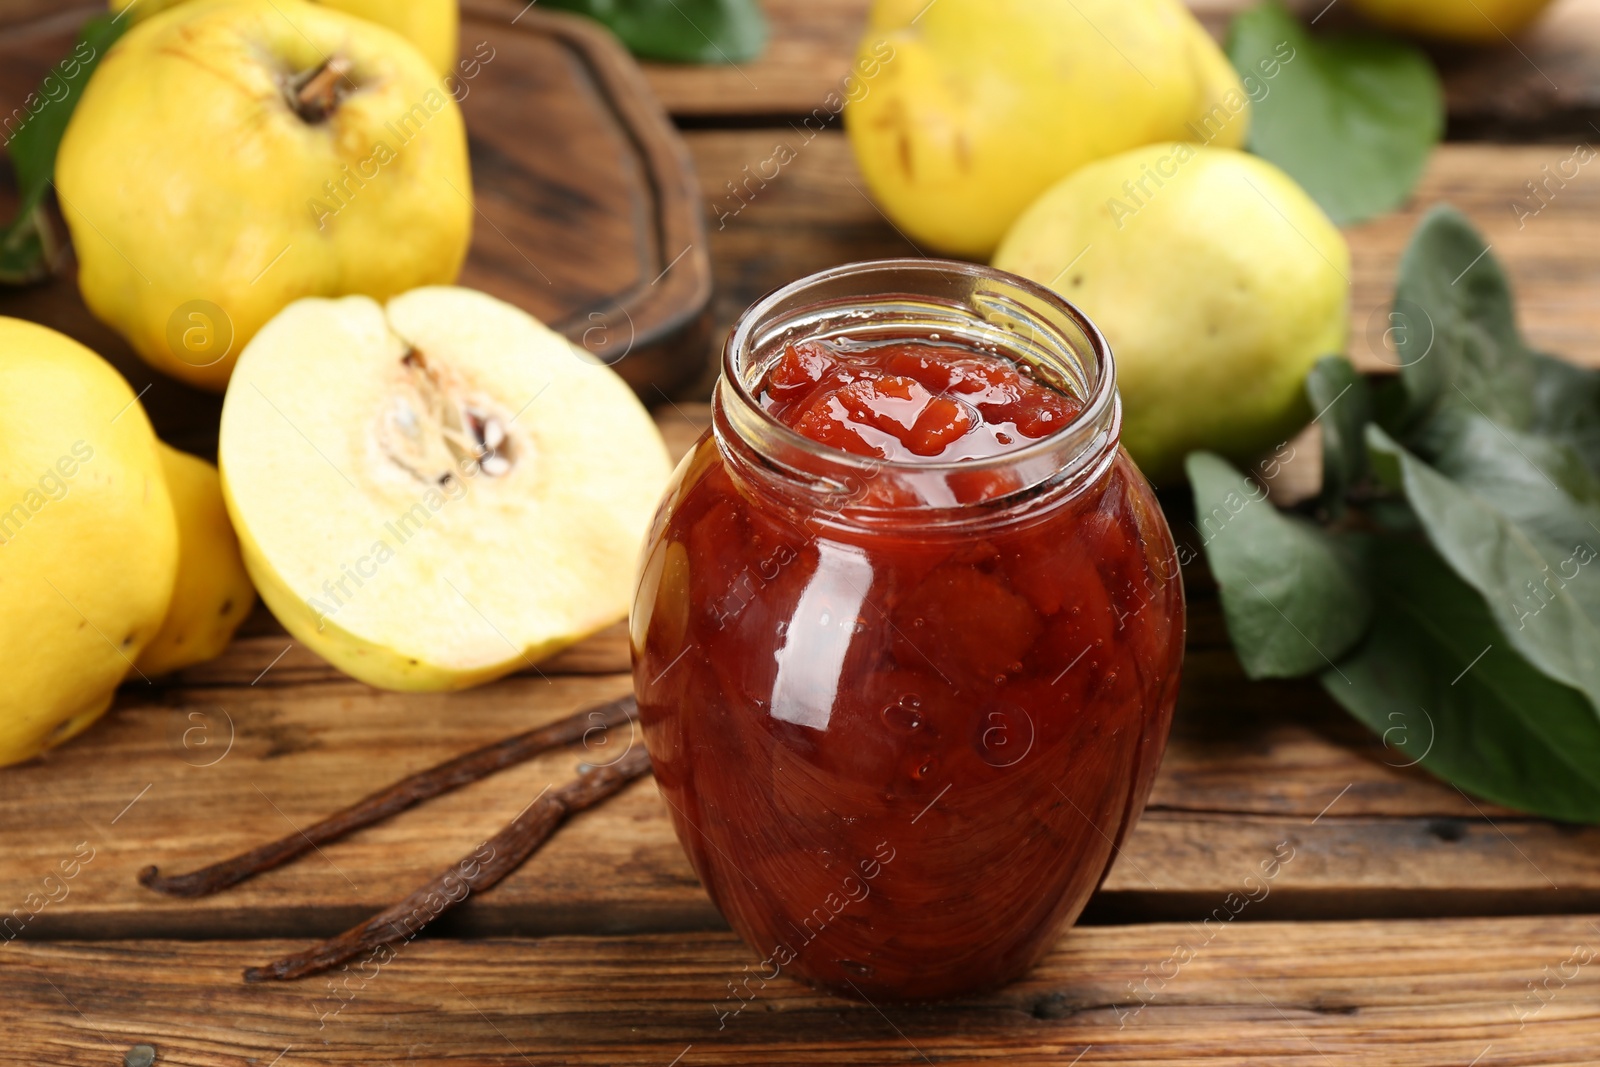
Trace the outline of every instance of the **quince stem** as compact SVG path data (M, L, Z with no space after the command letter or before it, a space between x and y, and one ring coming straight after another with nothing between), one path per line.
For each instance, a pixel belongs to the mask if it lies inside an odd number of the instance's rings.
M344 95L340 83L349 84L347 75L352 68L352 62L344 55L335 54L320 65L295 79L292 103L297 113L308 123L317 123L326 119L337 107Z

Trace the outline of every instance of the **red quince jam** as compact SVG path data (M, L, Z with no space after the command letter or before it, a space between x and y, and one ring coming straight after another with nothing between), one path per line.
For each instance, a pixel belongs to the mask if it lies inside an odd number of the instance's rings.
M1167 736L1183 645L1183 603L1174 546L1150 487L1122 452L1067 489L1031 488L1001 465L943 474L946 498L932 501L916 486L914 466L1003 457L1071 424L1083 404L998 355L918 337L877 345L801 342L776 355L752 392L760 406L811 441L881 462L842 510L819 510L816 499L707 436L678 469L648 544L632 622L636 689L645 737L680 840L714 902L755 952L750 965L708 993L725 1025L784 974L878 1002L944 998L1001 984L1024 972L1083 908L1142 809ZM926 505L978 505L971 522L928 523ZM850 522L850 502L879 508L872 524Z
M788 346L762 382L757 399L770 413L808 438L848 452L899 462L920 460L949 461L995 456L1064 428L1082 408L1076 399L1031 379L1009 360L959 347L923 341L847 347L823 341L810 341Z

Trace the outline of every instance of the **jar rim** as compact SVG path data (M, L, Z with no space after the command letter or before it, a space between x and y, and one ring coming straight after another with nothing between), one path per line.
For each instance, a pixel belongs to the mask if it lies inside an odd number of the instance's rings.
M768 292L743 312L729 333L721 361L721 383L732 389L741 406L758 420L764 432L772 433L783 447L847 469L933 474L987 470L1021 464L1071 447L1073 456L1084 456L1110 422L1113 442L1119 437L1120 413L1114 358L1104 335L1082 310L1054 290L1024 277L980 263L925 257L902 257L852 262L813 273ZM811 287L853 276L892 271L937 272L996 282L1021 290L1056 311L1064 313L1087 340L1095 376L1080 411L1061 428L1020 447L982 457L954 460L888 459L854 453L815 441L776 417L760 403L737 363L739 355L753 351L753 332L773 310ZM894 289L885 288L883 296L897 295Z

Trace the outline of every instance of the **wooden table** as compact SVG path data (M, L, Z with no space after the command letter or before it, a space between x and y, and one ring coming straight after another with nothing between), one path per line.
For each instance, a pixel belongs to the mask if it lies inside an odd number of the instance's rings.
M0 941L0 1063L327 1064L909 1063L1003 1058L1014 1063L1540 1065L1600 1062L1600 830L1562 826L1478 803L1401 762L1310 684L1246 683L1229 649L1212 589L1196 571L1185 681L1172 740L1149 810L1083 920L1027 978L992 996L921 1008L847 1003L780 980L734 1015L729 986L756 958L730 934L696 882L649 780L569 824L535 860L382 966L289 984L243 985L240 970L341 930L405 894L502 825L546 786L570 778L577 755L558 752L431 803L213 899L176 903L139 888L133 876L147 862L182 871L303 826L405 773L628 690L625 637L613 629L541 666L464 696L384 694L338 676L258 612L226 656L162 686L128 685L103 723L61 751L0 775L0 910L36 911L18 940ZM1353 229L1356 360L1378 365L1369 321L1390 291L1398 251L1425 206L1446 197L1471 214L1509 268L1533 342L1588 364L1600 363L1600 174L1586 171L1522 229L1510 206L1526 182L1591 138L1600 97L1600 0L1560 0L1542 28L1516 50L1444 55L1454 136L1519 135L1532 143L1452 142L1441 149L1407 210ZM652 81L684 128L714 221L729 182L788 142L796 159L711 236L719 330L759 292L827 264L910 251L868 200L837 128L806 141L796 127L844 73L866 0L769 0L776 36L766 57L737 69L651 69ZM684 403L660 412L669 440L681 451L704 424L704 407ZM1246 880L1275 851L1293 853L1265 897ZM1236 2L1196 3L1215 29ZM76 877L46 885L45 877L76 856Z

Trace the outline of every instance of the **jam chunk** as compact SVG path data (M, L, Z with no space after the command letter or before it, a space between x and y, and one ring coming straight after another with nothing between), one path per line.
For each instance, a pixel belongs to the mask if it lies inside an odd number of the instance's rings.
M1035 380L1011 360L951 344L917 340L875 345L855 345L814 340L789 345L768 371L757 391L759 401L772 415L814 441L849 452L895 461L978 459L1006 453L1064 428L1081 409L1079 400Z

